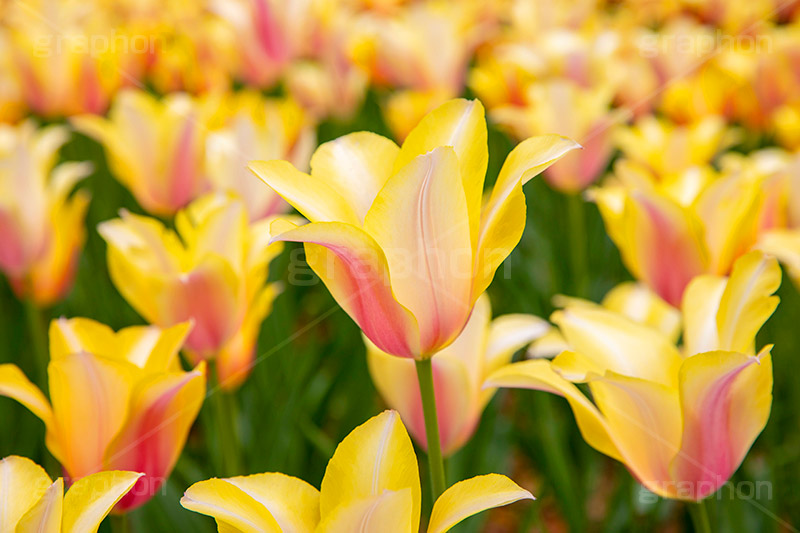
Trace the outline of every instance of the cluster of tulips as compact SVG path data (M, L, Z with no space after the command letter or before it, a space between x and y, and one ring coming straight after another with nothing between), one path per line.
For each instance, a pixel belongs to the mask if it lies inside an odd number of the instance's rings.
M123 515L152 499L173 470L205 400L224 403L249 378L261 329L283 287L268 270L289 243L302 243L307 264L363 333L370 375L389 409L352 430L330 459L320 488L281 473L242 474L228 456L219 476L187 487L182 507L215 518L220 532L417 532L441 533L478 512L534 497L507 477L493 473L447 485L443 460L469 442L497 388L536 389L566 398L585 443L623 464L643 487L661 497L688 502L698 531L709 529L702 502L729 480L768 421L772 402L771 346L757 346L756 333L777 308L782 264L795 284L800 280L800 2L771 0L566 1L240 0L0 0L0 269L14 294L34 313L60 303L72 290L87 232L98 232L107 245L107 269L114 286L146 324L115 330L88 317L56 318L20 357L37 358L40 374L29 379L15 363L0 364L0 395L15 399L43 421L47 448L64 472L56 481L31 460L14 455L0 461L0 532L95 532L108 513ZM593 202L631 277L595 304L581 285L548 320L524 313L494 317L487 290L502 263L528 234L524 185L539 174L573 203ZM78 134L100 143L110 172L139 205L91 228L84 222L91 197L83 181L97 170L88 161L62 159L60 149ZM368 93L376 100L392 139L364 130L317 145L317 125L352 121ZM489 162L487 122L516 141L492 185L485 184ZM426 511L412 438L426 452L430 513ZM237 454L234 434L220 435L225 454ZM575 247L585 247L580 219L574 221ZM579 253L571 274L586 278Z

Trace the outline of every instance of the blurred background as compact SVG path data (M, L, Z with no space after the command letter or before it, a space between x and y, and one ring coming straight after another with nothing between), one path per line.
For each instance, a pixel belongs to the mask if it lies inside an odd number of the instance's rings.
M795 152L800 146L800 2L773 0L470 1L332 0L124 0L56 1L0 0L0 123L0 168L13 157L14 145L1 140L25 121L70 127L71 135L56 155L58 162L89 161L93 171L76 186L92 195L84 221L85 241L75 256L74 281L55 297L33 301L11 273L0 277L0 363L15 362L30 376L38 372L32 353L36 335L51 318L84 316L117 328L145 322L120 295L108 275L105 243L95 228L123 210L157 216L169 226L174 212L195 197L195 192L156 209L148 192L163 175L122 177L109 157L111 140L82 127L75 116L124 114L120 94L180 97L193 114L186 126L197 141L197 192L221 188L247 196L246 186L227 177L242 166L218 168L222 134L247 147L248 159L287 158L303 169L316 145L353 131L370 130L400 142L426 112L453 97L481 98L489 124L489 185L514 144L531 135L554 132L572 137L587 149L525 186L528 219L525 235L489 288L494 315L525 312L547 319L559 293L598 301L618 283L633 279L593 200L600 184L626 180L614 163L632 161L645 164L665 188L675 175L711 173L714 179L743 166L764 185L777 177L800 180ZM284 285L261 327L252 374L235 394L238 411L233 422L240 440L243 472L281 471L318 486L335 445L356 426L386 407L370 380L361 333L302 261L302 247L288 246L270 265L269 278ZM448 482L488 472L504 472L536 495L539 501L502 508L468 520L458 531L690 531L685 506L647 494L621 465L590 448L581 437L565 400L543 393L503 389L490 402L471 441L446 461ZM800 524L800 387L796 356L800 342L800 297L791 279L800 264L783 260L788 270L779 293L782 304L759 334L758 346L774 342L774 399L770 421L732 481L753 481L753 494L733 494L724 488L708 506L719 531L796 531ZM214 421L203 408L165 490L131 515L134 531L214 531L213 521L179 507L184 488L218 473ZM16 402L0 397L0 458L16 453L48 465L43 424ZM259 102L248 129L218 110L244 92ZM27 212L26 197L0 183L0 214ZM132 135L168 140L158 128L142 127ZM170 157L171 143L158 141L150 158ZM789 204L781 226L793 230L795 214ZM779 209L762 203L754 219ZM13 226L0 224L0 241L10 236Z

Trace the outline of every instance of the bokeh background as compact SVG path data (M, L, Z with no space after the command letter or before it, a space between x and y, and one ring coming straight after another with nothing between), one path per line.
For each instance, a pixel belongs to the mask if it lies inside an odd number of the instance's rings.
M716 114L739 133L726 151L744 153L777 145L791 153L798 142L800 51L798 2L681 0L478 2L331 1L317 2L237 0L225 8L212 1L110 2L37 2L1 0L0 13L0 119L12 123L31 115L41 124L68 123L68 115L105 110L80 108L81 88L58 76L40 82L44 93L70 90L60 107L50 108L32 96L35 82L21 74L47 43L26 43L17 34L73 32L143 32L156 37L160 47L143 63L129 57L90 56L107 84L108 102L122 86L155 93L187 92L197 96L249 88L270 97L296 99L307 112L320 144L352 131L369 130L399 140L425 111L451 96L481 97L489 110L489 185L524 129L491 110L511 106L511 114L546 104L509 94L515 84L486 79L496 62L512 61L514 74L524 87L560 80L590 94L609 93L601 107L610 130L651 114L682 125ZM285 284L261 330L252 374L235 396L239 411L235 421L245 472L281 471L318 486L335 445L356 426L385 408L370 380L360 331L317 280L292 284L288 269L305 269L299 247L290 246L270 265L270 278ZM504 389L491 401L471 442L447 461L448 482L488 472L504 472L536 495L539 501L501 508L466 521L457 531L684 531L691 527L683 504L649 497L622 466L584 444L565 401L543 393ZM539 178L526 185L527 231L489 289L494 314L529 313L548 318L557 293L598 300L615 285L630 278L595 206L581 195L588 182L566 189ZM798 370L800 294L785 275L779 308L759 334L758 346L774 342L774 400L770 420L733 480L769 482L758 496L734 497L724 489L708 506L720 532L796 531L800 521L800 382ZM29 312L0 275L0 363L15 362L31 376L37 371L31 356L32 332L55 317L91 317L115 328L144 323L113 286L106 267L106 244L96 231L98 223L116 217L121 208L146 213L110 172L101 144L76 132L60 152L61 161L92 161L95 170L79 187L91 191L86 244L80 256L75 284L63 300L39 314ZM178 502L186 487L219 472L216 429L206 405L191 432L184 451L162 494L131 515L134 531L214 531L213 520L182 509ZM15 401L0 397L0 458L15 453L48 465L43 424ZM235 8L246 14L252 3L267 4L279 21L266 29L281 53L267 48L251 62L237 60L252 52L249 33L235 25L249 20L226 16ZM538 117L536 127L553 132L591 111L575 104L556 114L551 125ZM725 36L767 36L770 49L752 50L720 40ZM592 178L602 180L620 154L611 141L608 155ZM679 51L680 35L696 36L688 51ZM578 143L592 128L575 128ZM710 45L698 35L714 36ZM425 9L438 13L428 20Z

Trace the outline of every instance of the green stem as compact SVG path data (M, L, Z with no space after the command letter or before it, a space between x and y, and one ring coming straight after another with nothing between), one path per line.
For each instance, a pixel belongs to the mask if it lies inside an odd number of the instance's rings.
M125 514L115 515L111 515L111 528L114 533L131 533L131 525L129 516L126 512Z
M573 278L572 289L575 296L582 297L587 296L588 283L587 244L586 226L584 201L580 193L570 194L567 198L567 209L569 238L568 242L570 250L571 273Z
M45 325L45 320L44 313L31 299L27 299L23 302L30 341L30 345L33 355L35 369L34 380L44 391L46 389L47 379L47 369L49 358L47 343L47 331Z
M703 500L695 503L688 503L688 508L694 527L696 533L711 533L710 523L707 508Z
M431 359L416 360L416 368L422 401L425 424L428 453L429 470L431 479L432 496L431 501L435 502L445 489L445 478L444 465L441 448L439 431Z
M207 398L212 404L215 430L219 441L218 449L220 456L218 460L218 467L221 468L220 476L227 477L244 474L241 463L239 440L236 426L237 414L233 394L222 390L219 384L215 363L209 366L211 377L211 390Z

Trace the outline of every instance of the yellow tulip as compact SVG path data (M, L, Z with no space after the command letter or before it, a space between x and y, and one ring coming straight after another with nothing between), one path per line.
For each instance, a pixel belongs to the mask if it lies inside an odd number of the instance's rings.
M316 140L315 131L301 108L291 99L274 100L266 99L256 92L240 92L233 95L226 93L211 101L233 108L223 112L222 125L209 133L206 146L206 171L210 181L216 190L235 192L246 205L251 221L288 211L289 207L274 191L265 187L247 168L247 163L255 158L284 159L291 161L297 168L306 169Z
M270 310L280 287L266 283L269 261L280 252L282 245L268 245L270 218L249 224L246 209L241 201L220 193L202 197L177 214L175 220L176 231L168 229L158 220L122 211L121 218L101 223L98 230L108 244L108 264L112 281L123 296L144 319L164 328L192 319L194 325L187 339L185 349L193 362L215 358L219 383L226 389L237 388L249 374L261 323Z
M100 323L84 318L62 319L52 321L50 328L49 402L41 391L13 364L0 365L0 394L18 400L45 423L47 448L62 465L71 483L105 470L127 470L145 473L116 507L120 511L132 509L148 501L166 480L179 456L191 426L202 404L205 393L205 371L202 365L189 372L180 370L178 352L192 325L184 323L168 329L141 326L125 328L117 332Z
M583 437L595 449L624 463L635 478L651 491L664 497L695 501L711 495L730 478L767 422L772 402L772 369L769 345L754 356L755 335L779 303L773 293L780 285L781 271L775 259L754 251L738 259L729 278L707 275L694 278L683 298L684 343L682 351L661 331L597 306L572 305L552 316L570 348L551 361L540 359L505 366L488 378L486 386L537 389L561 395L569 402ZM591 401L575 384L585 383L591 393Z
M418 466L413 446L397 412L386 411L353 430L338 446L328 465L319 490L299 479L278 473L268 473L224 479L212 479L195 483L186 492L180 503L186 508L215 518L220 532L241 533L263 533L267 532L324 533L361 531L367 533L410 533L419 531L421 494ZM532 495L503 475L489 474L455 483L436 500L427 529L428 533L444 533L466 518L485 510L506 505L522 499L533 499Z
M205 119L198 103L186 94L172 94L161 100L142 90L125 90L118 95L107 119L93 114L73 117L71 121L76 129L103 144L112 173L129 190L144 209L156 215L171 215L209 188L202 167L205 145Z
M470 318L461 334L452 344L442 350L431 360L438 415L441 446L445 455L452 454L464 445L474 432L484 409L494 395L494 390L482 390L483 381L494 370L509 363L515 352L546 332L549 327L545 321L535 316L519 314L505 315L491 320L491 307L488 297L485 293L478 300ZM410 359L394 357L381 351L366 339L369 368L374 384L390 408L397 410L406 422L413 437L423 448L427 448L422 402L414 362Z
M711 163L718 154L728 148L738 140L739 132L728 127L721 116L705 116L699 120L688 124L677 124L665 119L661 119L649 115L640 119L632 126L618 129L615 133L615 142L626 158L649 168L661 181L665 181L696 166L702 166Z
M59 148L68 140L68 130L57 125L38 129L32 121L26 121L16 126L0 125L0 268L7 276L16 295L21 298L28 298L40 306L47 306L63 298L72 286L79 255L85 239L84 219L89 201L89 194L83 190L70 195L76 184L91 172L91 164L70 162L56 166Z
M96 533L101 523L118 501L131 490L142 474L123 471L106 471L93 474L78 481L64 495L64 480L60 478L53 482L44 469L29 459L17 456L9 456L0 461L0 491L4 496L0 509L0 530L4 533Z
M251 162L250 169L312 222L299 227L283 222L273 224L276 241L305 242L306 259L338 302L379 349L394 355L425 360L452 342L464 327L476 300L485 290L499 265L518 243L525 225L525 204L521 186L579 144L554 134L526 139L509 154L489 198L483 202L483 187L488 158L486 123L480 101L450 100L425 117L406 139L401 148L386 138L367 132L353 133L319 146L311 160L311 175L300 172L285 161Z

